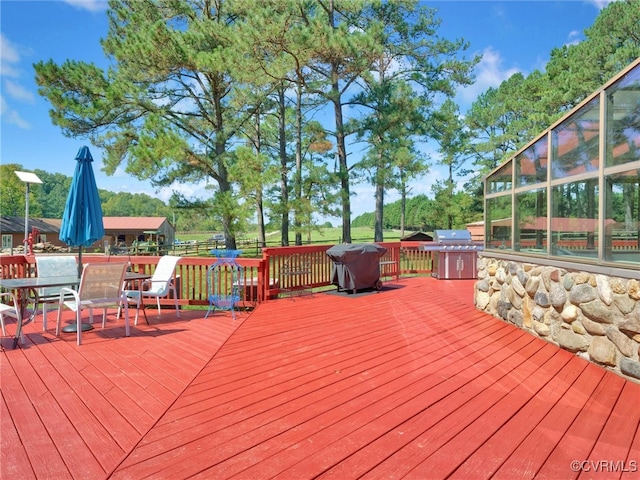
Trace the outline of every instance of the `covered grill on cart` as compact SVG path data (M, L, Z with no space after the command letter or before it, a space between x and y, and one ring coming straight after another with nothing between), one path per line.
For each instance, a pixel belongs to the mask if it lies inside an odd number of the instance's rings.
M468 230L434 230L434 241L426 245L424 249L434 251L433 260L433 271L432 276L442 279L473 279L477 278L477 264L478 252L482 247L474 243Z
M331 278L332 283L338 287L338 291L343 290L348 290L355 293L359 290L371 288L379 289L381 286L380 275L380 259L386 252L386 248L376 244L368 243L363 244L342 244L331 247L326 252L333 262L333 266Z

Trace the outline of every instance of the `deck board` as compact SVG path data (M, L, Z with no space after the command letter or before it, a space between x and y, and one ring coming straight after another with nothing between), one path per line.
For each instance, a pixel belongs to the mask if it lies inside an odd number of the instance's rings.
M359 389L353 386L344 385L355 399L345 403L341 388L335 391L331 397L322 398L322 409L316 409L309 414L308 410L314 406L313 402L300 405L292 405L297 415L290 420L297 428L266 442L253 442L257 445L244 454L232 458L232 462L241 467L246 467L248 461L244 458L254 455L259 451L262 457L267 449L272 453L277 453L283 441L291 447L260 463L257 468L262 472L272 463L282 468L286 463L296 461L296 455L308 455L310 453L298 448L298 444L330 445L338 438L344 446L348 435L362 425L370 427L369 420L379 424L379 416L389 411L393 412L403 404L407 395L411 395L411 389L401 390L404 386L395 381L392 385L390 379L396 376L398 372L391 372L386 384L381 379L379 388L393 391L397 389L400 393L381 399L376 398L381 395L369 385L363 385ZM332 447L319 448L320 452L313 454L326 458L326 449ZM361 441L366 437L357 431L355 435ZM254 435L266 435L259 431L253 431ZM256 472L246 472L251 477ZM291 472L292 478L296 477L297 473ZM226 471L230 462L226 462ZM248 441L245 435L243 441ZM309 468L308 462L304 468ZM275 426L282 428L280 424Z
M275 404L292 405L291 402L295 400L293 388L299 384L306 384L306 388L313 393L315 388L314 383L308 383L308 380L312 380L323 373L319 368L311 368L305 377L301 376L297 376L286 382L279 383L278 385L272 385L271 388L276 395L269 398L269 402ZM372 383L374 375L378 374L378 370L394 378L398 374L393 370L407 361L403 358L395 351L391 351L385 355L382 351L378 351L375 359L367 359L368 363L362 364L361 369L365 369L368 381ZM334 384L332 388L336 388L340 391L346 387L342 384L348 381L358 381L357 377L354 377L353 368L344 368L347 366L341 366L341 374L346 378L345 382ZM326 370L325 376L327 375L332 376L336 374L335 368L330 365ZM173 415L168 414L165 418L168 422L177 420ZM323 381L322 377L315 381L315 385L321 385ZM246 415L246 407L242 406L241 411L243 415ZM269 406L263 402L259 406L264 409ZM264 390L263 397L267 398L269 392ZM225 421L230 421L231 418L227 413ZM157 429L159 431L162 427L161 422ZM379 378L374 381L382 382ZM321 395L317 392L315 395ZM319 400L323 400L321 396ZM254 403L254 408L257 408Z
M40 419L34 406L14 369L4 362L0 369L1 375L3 414L0 420L3 424L2 451L3 461L0 465L2 478L10 478L15 471L27 478L43 478L68 477L68 471L50 438L44 425ZM17 432L18 440L9 444L5 443L4 432ZM27 463L23 463L26 458Z
M618 459L629 467L633 459L637 460L638 448L630 458L632 442L639 431L640 417L640 408L627 410L613 409L598 439L596 445L589 455L589 459L597 460ZM622 386L622 390L617 400L621 405L632 404L640 405L640 396L626 381ZM588 478L591 474L584 472L578 478ZM612 473L611 478L620 478L624 472L620 471L620 477Z
M446 478L479 447L486 442L497 431L534 395L542 388L549 375L542 368L548 368L553 371L560 370L566 360L545 348L536 352L529 361L510 372L498 381L501 387L500 392L489 387L475 398L473 403L487 409L480 413L467 402L466 416L456 421L457 415L451 415L419 440L424 443L427 438L430 445L428 450L436 450L413 468L406 478L423 478L432 470L438 471L438 478ZM458 431L456 427L465 424L464 428ZM443 439L448 439L447 443L441 444Z
M355 296L320 293L268 302L232 320L229 312L218 312L204 320L204 311L183 311L178 319L173 310L148 310L150 325L131 326L131 338L124 338L123 321L110 314L105 331L99 326L83 335L83 346L77 347L73 334L55 338L53 317L49 317L49 331L42 333L40 323L26 327L27 343L23 348L2 351L2 445L0 478L246 478L387 478L576 478L569 465L570 459L636 460L640 454L639 386L473 308L473 281L440 281L426 276L386 282L383 291ZM618 472L610 478L634 478Z
M510 418L503 426L480 445L452 474L450 478L463 480L475 476L488 479L512 454L517 447L537 426L555 403L561 400L573 383L584 370L586 365L581 362L566 361L555 376L558 381L549 381L537 392L535 396Z
M511 455L500 467L494 475L495 479L533 478L545 463L557 445L561 443L566 431L595 390L605 373L604 371L595 371L587 365L570 389L563 396L561 400L555 404L544 418L537 426L514 451ZM573 476L566 465L563 477L569 477Z
M423 366L417 370L413 364L411 375L407 372L396 380L392 377L379 387L394 392L386 397L378 399L382 395L373 389L347 405L341 405L341 415L326 427L308 437L307 441L320 445L327 445L325 448L313 453L313 458L304 462L305 468L310 468L312 462L321 462L315 474L320 474L329 465L337 463L336 458L342 459L353 453L352 449L354 445L365 446L385 432L394 427L405 419L412 419L422 411L429 402L448 396L454 386L455 381L443 382L438 370L447 368L447 375L451 375L456 367L451 365L447 366L445 361L438 362L435 357L426 356L421 359ZM315 432L317 420L329 422L324 419L315 419L305 426L307 431ZM264 463L267 465L273 462L280 467L284 465L285 459L276 457ZM283 452L282 457L286 457L286 462L290 463L296 456L288 452ZM285 474L293 478L298 475L296 468L288 469ZM364 419L370 419L375 423L369 423ZM303 455L307 452L299 451L298 455ZM397 376L398 371L392 371L393 375ZM449 357L451 363L456 361ZM367 384L363 388L371 388ZM265 466L261 462L260 469ZM460 377L464 376L458 372Z
M637 479L638 473L640 466L640 461L637 460L640 455L640 426L636 431L630 446L628 455L625 461L626 471L622 472L621 479L626 480ZM634 400L629 405L637 405L640 394L636 392L635 394L631 394ZM621 410L624 414L625 409ZM618 458L611 457L616 460Z
M601 432L609 417L624 382L621 378L605 374L596 388L576 417L558 445L541 468L536 474L536 478L547 479L555 479L566 472L566 465L570 465L573 460L587 460ZM606 457L601 459L606 461L611 459Z
M396 445L397 449L389 459L379 463L365 474L365 478L380 478L393 477L397 478L410 473L412 469L452 438L466 426L491 406L496 398L501 398L508 393L504 383L498 388L492 388L497 382L505 377L509 380L509 374L516 369L518 363L514 357L514 350L510 352L504 349L499 349L494 352L487 350L485 359L474 364L475 378L466 378L460 375L451 378L440 388L427 393L431 396L435 396L433 403L427 405L418 416L411 418L410 422L398 425L389 435L401 438L401 443ZM502 339L520 355L528 353L534 355L541 351L541 347L512 331ZM444 395L437 392L444 387Z
M74 333L55 337L55 316L49 316L49 329L42 333L40 321L25 327L27 343L14 351L10 349L11 338L2 338L2 400L8 414L2 418L2 430L11 439L12 430L18 439L7 453L4 438L0 478L28 478L28 471L33 472L33 478L104 478L122 459L163 414L239 324L224 316L216 316L205 321L201 312L185 312L179 320L166 311L148 313L151 325L131 326L131 337L125 339L123 321L115 318L115 310L110 313L105 331L98 323L93 331L83 333L83 346L77 347ZM4 475L14 470L22 473L17 477ZM72 320L67 312L65 320Z

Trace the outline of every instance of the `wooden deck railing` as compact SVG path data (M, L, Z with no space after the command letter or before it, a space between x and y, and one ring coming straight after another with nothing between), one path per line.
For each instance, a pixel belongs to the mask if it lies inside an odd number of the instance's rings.
M400 243L400 263L399 265L400 275L406 275L415 274L424 275L431 274L433 270L433 251L424 249L425 242L415 241L404 241Z
M325 253L332 245L299 246L264 248L262 258L255 259L238 257L236 261L243 269L243 287L241 291L241 303L245 306L252 306L270 299L276 298L281 293L322 287L331 285L332 261ZM380 245L388 249L381 260L381 278L397 278L403 275L428 274L432 272L433 252L422 249L424 242L385 242ZM207 268L216 261L214 257L190 257L186 256L181 258L176 268L177 286L180 305L208 306L207 291ZM0 255L0 273L3 278L17 278L32 275L37 275L34 256L14 255ZM81 258L84 263L130 261L134 271L152 274L158 261L158 256L133 256L129 257L86 254ZM161 304L172 305L173 299L161 299Z
M331 260L325 253L332 245L317 245L313 246L300 246L263 248L263 258L268 267L264 269L264 275L268 273L269 283L264 276L262 285L268 287L264 298L272 298L285 291L303 290L331 285L331 277L333 265ZM432 270L433 258L433 252L423 250L424 242L384 242L379 244L385 247L387 251L380 260L381 275L382 279L392 277L396 279L402 275L415 274L430 274ZM283 279L282 273L284 268L289 263L306 266L306 269L297 269L297 274L287 276Z
M23 278L31 275L32 262L29 262L27 257L23 255L0 255L0 276L3 278Z

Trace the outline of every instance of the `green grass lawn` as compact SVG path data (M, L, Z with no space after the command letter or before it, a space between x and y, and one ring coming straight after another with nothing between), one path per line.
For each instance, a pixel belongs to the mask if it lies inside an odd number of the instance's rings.
M342 228L322 228L317 231L315 230L310 233L310 239L308 232L302 235L303 244L334 244L341 243ZM360 243L373 242L374 236L374 232L373 228L361 227L351 229L352 243ZM183 241L187 241L194 240L200 242L206 241L212 237L213 233L200 233L178 232L175 237ZM268 246L276 246L280 245L280 231L273 231L266 234L266 239ZM383 233L385 241L396 241L400 239L400 230L385 230ZM250 232L237 238L239 244L246 240L253 244L257 236L257 232ZM289 236L290 245L295 244L295 236L292 232ZM405 231L405 236L410 232Z
M224 241L217 242L210 240L216 232L200 232L196 233L184 232L177 232L176 238L183 242L196 241L199 248L190 245L176 248L173 253L184 255L210 256L209 250L214 248L225 249ZM313 244L318 245L333 245L341 243L342 228L321 228L320 230L311 232L311 237L307 234L302 236L303 245ZM237 248L243 251L242 255L246 258L261 257L261 248L257 245L257 232L251 232L237 238ZM352 243L364 243L373 242L374 236L373 228L360 227L352 229ZM280 246L280 231L267 232L267 247L275 247ZM400 237L400 230L384 230L384 241L398 241ZM295 237L292 233L289 238L289 245L295 245ZM404 231L406 235L411 232Z

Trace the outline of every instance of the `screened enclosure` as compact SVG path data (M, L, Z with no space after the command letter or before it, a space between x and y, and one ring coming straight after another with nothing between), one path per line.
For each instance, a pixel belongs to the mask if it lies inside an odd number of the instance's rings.
M544 257L585 264L606 265L640 271L640 58L485 178L485 250L527 257Z

